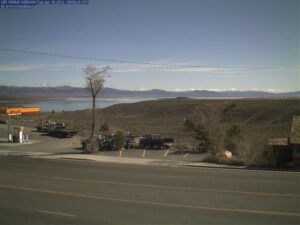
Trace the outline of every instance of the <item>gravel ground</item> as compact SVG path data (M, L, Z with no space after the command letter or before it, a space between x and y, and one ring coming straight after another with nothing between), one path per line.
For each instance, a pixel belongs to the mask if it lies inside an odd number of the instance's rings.
M58 138L50 137L42 133L36 132L34 128L26 127L24 129L24 133L29 135L29 143L23 144L7 143L7 125L0 125L0 150L10 150L16 152L18 151L23 152L37 152L42 153L65 154L69 154L80 153L81 141L81 136L75 136L72 138L66 138L62 139ZM202 161L206 154L197 154L192 152L188 152L172 149L167 150L167 149L158 150L130 149L130 150L116 151L100 151L96 153L96 155L107 156L133 158L156 159L161 160L182 161L197 162Z

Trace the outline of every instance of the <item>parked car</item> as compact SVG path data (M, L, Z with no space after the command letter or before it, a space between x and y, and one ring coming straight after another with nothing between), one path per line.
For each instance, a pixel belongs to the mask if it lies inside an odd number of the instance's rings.
M0 124L6 124L8 122L6 120L2 119L0 119Z

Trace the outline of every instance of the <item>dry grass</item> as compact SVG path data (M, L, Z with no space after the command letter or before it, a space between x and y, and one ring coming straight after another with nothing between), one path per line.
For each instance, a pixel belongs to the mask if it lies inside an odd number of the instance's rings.
M207 111L213 111L220 115L220 126L226 128L233 124L237 124L241 128L243 136L251 143L251 150L262 151L265 147L268 137L282 137L289 136L292 118L293 115L300 115L300 99L251 99L229 100L208 100L186 99L169 99L165 100L149 101L127 104L122 104L116 105L97 111L96 129L100 128L101 124L107 123L113 132L119 130L130 131L135 135L141 135L149 133L159 133L166 136L175 138L175 144L189 146L191 149L193 145L193 133L184 128L185 119L189 119L196 124L200 123L203 118L203 112ZM38 123L38 121L47 119L63 121L71 128L77 129L83 137L87 137L90 124L90 110L85 110L51 114L52 113L42 113L34 115L25 115L15 119L16 122L34 125Z

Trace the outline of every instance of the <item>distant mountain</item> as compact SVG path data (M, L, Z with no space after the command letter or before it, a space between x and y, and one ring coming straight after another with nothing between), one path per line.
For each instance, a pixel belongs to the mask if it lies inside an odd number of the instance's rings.
M267 97L300 97L300 91L294 92L280 93L276 93L257 91L210 91L206 90L184 91L178 92L155 89L143 91L139 91L121 90L110 88L103 88L101 91L101 97L104 98L159 98L190 97L194 98L223 97ZM15 100L38 99L61 98L69 98L90 97L90 94L88 90L84 88L66 86L50 87L27 87L5 86L0 86L0 100Z

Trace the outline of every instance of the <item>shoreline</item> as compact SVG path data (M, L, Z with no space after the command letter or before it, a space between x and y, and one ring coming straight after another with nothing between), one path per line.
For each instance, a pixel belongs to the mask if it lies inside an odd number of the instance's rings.
M7 99L4 100L0 98L0 107L40 107L42 113L49 113L53 111L58 112L69 112L81 110L87 110L91 108L91 104L92 100L90 97L51 97L39 98L41 97L30 98ZM146 102L183 101L199 101L199 103L212 101L213 102L225 102L230 101L234 102L247 101L280 101L300 100L300 97L199 97L195 98L185 97L178 97L148 98L142 98L138 97L132 98L102 98L100 97L96 99L97 105L96 109L105 109L105 108L117 105L128 104L141 103Z

